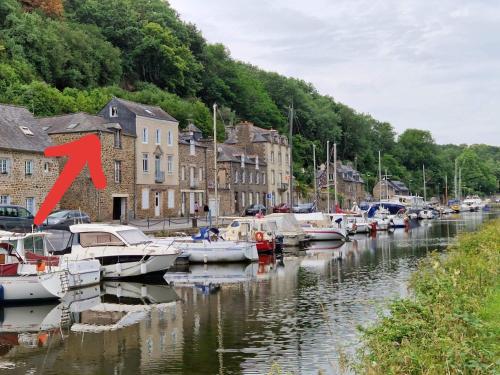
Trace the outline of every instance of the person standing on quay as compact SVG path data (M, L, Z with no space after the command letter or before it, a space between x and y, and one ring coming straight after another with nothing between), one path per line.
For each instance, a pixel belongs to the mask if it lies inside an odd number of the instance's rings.
M194 207L195 217L198 217L199 207L199 205L197 201L195 201Z

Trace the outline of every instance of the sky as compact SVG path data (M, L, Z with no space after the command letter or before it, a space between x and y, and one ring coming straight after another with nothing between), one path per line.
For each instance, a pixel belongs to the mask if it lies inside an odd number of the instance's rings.
M232 57L284 75L299 78L313 83L320 93L329 95L360 112L369 113L378 120L390 122L399 134L408 128L417 128L431 131L437 143L486 143L500 147L500 0L284 0L168 0L172 7L177 10L184 21L195 23L209 43L223 43L231 52Z

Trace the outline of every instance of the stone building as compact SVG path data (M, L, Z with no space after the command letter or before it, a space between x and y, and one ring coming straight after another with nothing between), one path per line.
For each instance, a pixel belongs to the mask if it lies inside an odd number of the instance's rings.
M103 221L118 220L125 222L133 216L133 206L135 195L135 155L134 151L135 137L129 133L125 133L119 124L115 122L111 122L100 116L96 116L84 113L72 114L39 119L39 124L49 135L54 144L62 144L74 141L88 134L95 134L100 138L102 167L107 180L107 188L100 190L96 189L91 180L87 165L65 194L60 203L62 209L79 209L90 215L92 221ZM65 159L59 158L59 170L62 171L66 163Z
M214 190L214 163L213 140L203 138L202 133L195 125L189 124L187 128L179 133L179 172L180 204L180 214L183 216L193 215L196 201L201 208L205 204L209 204L209 200L213 194Z
M360 173L355 169L353 167L351 162L343 163L341 161L337 161L337 195L340 208L348 209L352 207L353 203L357 202L358 204L366 198L365 183ZM326 165L322 164L319 168L317 176L318 182L318 186L320 194L320 198L318 202L318 209L325 211L327 210L327 193ZM335 183L334 168L334 163L330 163L329 171L330 175L330 195L331 211L333 210L334 198L333 187Z
M388 178L384 178L376 183L373 189L373 198L377 200L381 198L384 199L389 199L396 195L409 196L409 190L403 182L396 180L392 180Z
M259 156L246 154L244 149L236 146L225 144L221 144L217 146L218 156L217 162L218 168L218 183L220 206L220 215L235 214L241 214L247 206L255 203L264 204L268 190L267 186L267 166L265 162L260 160Z
M268 178L266 182L266 190L270 197L263 202L266 206L271 206L289 201L289 189L290 185L289 168L289 156L290 150L287 137L279 134L278 131L271 129L264 129L256 126L250 122L242 122L227 129L227 136L226 144L233 145L241 147L246 154L258 156L261 162L266 164L266 171Z
M180 211L179 186L179 174L178 121L159 107L141 104L114 97L100 112L101 116L112 122L117 122L121 126L123 133L135 136L135 197L134 212L136 218L177 216Z
M44 157L44 149L51 145L50 137L38 126L32 114L26 108L0 104L0 204L10 204L24 206L34 216L57 179L58 175L58 164L56 159Z

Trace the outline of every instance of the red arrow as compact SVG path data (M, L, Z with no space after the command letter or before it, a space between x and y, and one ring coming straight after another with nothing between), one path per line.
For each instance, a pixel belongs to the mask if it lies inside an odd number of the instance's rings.
M106 186L106 178L102 169L101 156L101 146L99 138L95 135L91 134L72 142L56 146L49 147L44 150L47 157L67 156L68 160L62 172L51 190L44 201L35 217L34 222L37 225L41 225L60 200L87 163L93 183L97 189L104 189Z

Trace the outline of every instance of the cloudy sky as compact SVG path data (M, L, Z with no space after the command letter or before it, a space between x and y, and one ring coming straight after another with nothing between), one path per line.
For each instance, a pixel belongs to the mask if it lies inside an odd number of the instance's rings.
M221 42L229 48L233 57L285 75L297 77L313 83L321 93L328 94L361 112L371 113L377 119L391 122L398 132L410 127L430 130L438 143L484 143L500 145L500 1L495 0L272 0L168 0L185 21L194 22L210 42Z

